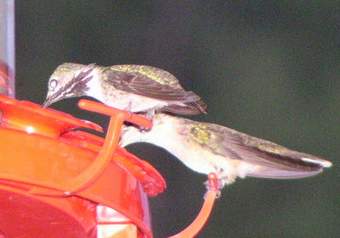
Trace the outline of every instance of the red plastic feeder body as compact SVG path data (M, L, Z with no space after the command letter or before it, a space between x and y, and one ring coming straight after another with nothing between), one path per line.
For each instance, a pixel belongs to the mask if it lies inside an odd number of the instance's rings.
M91 238L102 237L152 237L147 199L147 195L154 196L163 191L166 187L164 180L152 166L136 157L118 146L121 126L125 120L147 127L151 126L149 121L136 115L117 110L111 109L101 104L85 100L79 105L85 109L105 114L111 117L106 139L76 129L83 128L101 131L101 127L91 122L83 121L61 112L42 108L38 105L24 101L17 101L4 96L0 96L0 111L1 115L0 132L0 237L50 237L77 238L87 237Z

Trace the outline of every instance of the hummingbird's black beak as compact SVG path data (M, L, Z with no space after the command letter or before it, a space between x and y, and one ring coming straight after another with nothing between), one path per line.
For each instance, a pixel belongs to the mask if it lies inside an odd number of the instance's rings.
M57 92L57 93L52 94L48 94L43 104L43 108L44 106L45 108L60 100L61 97L62 99L62 95L61 94Z
M53 103L52 100L51 100L48 98L44 101L43 106L45 108L49 106Z

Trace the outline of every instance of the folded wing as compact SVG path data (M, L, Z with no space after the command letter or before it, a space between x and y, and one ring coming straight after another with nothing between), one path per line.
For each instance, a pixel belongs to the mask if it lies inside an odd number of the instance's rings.
M312 176L321 172L324 168L332 166L332 163L319 157L304 153L292 150L269 141L251 136L228 128L213 124L208 124L209 128L213 133L210 137L211 142L209 144L213 145L210 149L218 154L226 156L231 159L241 160L254 166L254 170L246 175L255 177L283 179L298 178Z

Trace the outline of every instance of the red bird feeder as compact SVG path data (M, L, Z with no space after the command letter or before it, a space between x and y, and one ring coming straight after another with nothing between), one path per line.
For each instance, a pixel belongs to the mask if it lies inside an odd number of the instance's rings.
M165 190L166 184L163 178L151 165L118 146L121 127L125 121L132 123L145 129L149 129L152 125L149 120L141 116L109 107L102 104L86 100L81 100L78 105L83 109L111 116L106 136L102 138L79 129L83 128L102 131L101 127L91 122L80 120L68 114L53 110L43 108L39 105L25 101L19 101L0 95L0 237L22 237L29 238L34 237L93 238L152 237L147 196L155 196ZM202 228L210 213L218 190L211 189L206 197L205 203L198 217L191 225L182 232L174 236L186 238L194 236ZM213 184L215 177L209 178Z
M125 121L149 128L152 124L143 117L112 109L101 104L88 101L81 102L81 107L100 112L111 116L110 124L105 139L76 129L83 128L101 131L101 127L93 123L77 119L67 114L52 110L42 108L38 105L24 101L17 101L4 96L0 96L0 108L1 114L0 137L0 234L4 237L98 237L99 227L117 224L116 235L101 237L153 237L150 227L147 195L154 196L163 191L166 187L164 180L152 166L121 148L117 148L121 125Z

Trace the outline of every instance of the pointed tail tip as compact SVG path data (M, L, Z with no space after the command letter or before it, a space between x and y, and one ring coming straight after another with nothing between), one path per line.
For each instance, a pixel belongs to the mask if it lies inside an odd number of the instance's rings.
M332 167L333 165L333 163L329 161L325 161L322 163L323 167L328 168Z
M320 164L325 168L329 168L333 166L333 163L329 161L322 161Z
M315 164L321 166L323 168L329 168L333 166L332 162L327 160L323 160L319 159L320 160L312 159L307 157L303 157L302 160L303 161L309 163Z

